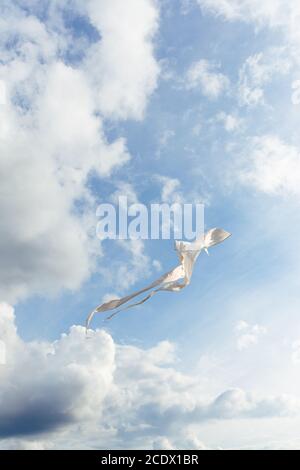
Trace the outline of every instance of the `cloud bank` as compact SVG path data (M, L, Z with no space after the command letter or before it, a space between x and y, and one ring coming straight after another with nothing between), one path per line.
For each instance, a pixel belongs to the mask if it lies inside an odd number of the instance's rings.
M14 309L5 303L0 305L0 339L6 344L6 365L0 365L1 392L0 397L0 445L4 448L100 448L165 448L166 442L170 448L204 448L201 438L201 425L210 421L270 418L278 416L288 416L299 411L299 402L287 396L256 397L240 389L229 389L212 398L205 395L200 377L183 373L179 369L174 344L164 341L149 349L117 344L108 332L101 330L96 331L86 340L84 327L74 326L55 342L24 342L18 335L14 321Z

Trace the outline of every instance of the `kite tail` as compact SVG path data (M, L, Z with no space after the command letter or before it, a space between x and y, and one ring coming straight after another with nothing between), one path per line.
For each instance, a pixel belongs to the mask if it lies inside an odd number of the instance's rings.
M186 284L172 283L171 284L167 284L160 287L151 291L150 293L139 301L131 304L123 308L118 310L110 315L104 320L109 321L113 318L113 317L119 313L130 309L131 308L141 305L153 297L156 293L164 291L171 291L175 292L182 289L182 288L186 286ZM96 313L96 311L93 312Z
M91 311L86 320L86 324L85 327L86 331L86 335L87 337L88 333L89 326L94 316L97 312L97 309L93 309L95 310Z
M123 308L117 310L110 315L106 318L105 317L105 321L109 321L115 316L119 313L130 309L137 306L141 305L150 299L157 293L163 291L175 291L184 287L186 285L180 285L177 283L173 283L169 284L168 282L168 284L161 286L158 288L153 290L146 296L137 302L128 305ZM99 313L97 309L94 309L89 315L86 321L86 334L87 334L89 326L93 318L96 313Z
M158 291L162 290L161 287L160 289L156 289L149 293L149 294L139 301L131 304L123 308L118 310L110 315L104 320L109 321L114 317L114 316L123 311L129 310L131 308L141 305L154 296Z
M116 311L109 316L104 320L108 321L112 319L112 318L120 312L127 310L131 308L142 304L152 297L159 289L156 289L139 301L131 304L127 306ZM98 308L96 308L89 314L86 320L86 335L87 335L89 327L90 324L93 318L96 313L99 313ZM104 310L103 313L105 312Z

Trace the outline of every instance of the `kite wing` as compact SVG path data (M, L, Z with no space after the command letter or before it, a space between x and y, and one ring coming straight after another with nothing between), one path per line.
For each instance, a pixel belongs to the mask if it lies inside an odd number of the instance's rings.
M228 232L222 229L215 228L210 230L204 235L204 246L205 248L209 248L218 244L222 242L226 239L232 235Z

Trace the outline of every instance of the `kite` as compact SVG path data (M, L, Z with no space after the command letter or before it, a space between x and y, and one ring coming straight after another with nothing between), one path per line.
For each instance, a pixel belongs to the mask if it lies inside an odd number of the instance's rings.
M121 311L143 304L157 293L162 291L177 292L181 290L190 284L193 271L194 265L199 255L203 249L208 255L208 249L222 242L232 235L223 229L215 228L210 230L193 242L175 241L175 248L179 258L180 264L170 271L163 275L146 287L127 296L118 299L114 299L100 305L93 310L86 319L86 329L88 329L95 314L113 311L107 318L108 321ZM132 299L148 291L150 291L147 295L137 302L126 304ZM120 309L125 303L126 305Z

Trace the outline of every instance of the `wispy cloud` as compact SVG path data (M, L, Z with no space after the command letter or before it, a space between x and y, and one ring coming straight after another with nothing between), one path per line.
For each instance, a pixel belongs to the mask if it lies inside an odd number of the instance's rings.
M257 324L251 325L246 322L241 320L237 323L235 327L235 331L237 339L237 349L241 351L250 347L257 344L261 337L265 335L267 331L266 327Z
M206 60L202 59L197 62L193 63L188 70L185 79L185 85L187 89L192 89L197 90L197 89L209 98L214 99L218 98L219 96L229 88L229 80L227 76L220 72L218 66Z
M278 49L271 48L266 54L261 53L248 57L242 66L239 72L238 97L240 105L254 106L261 104L265 104L265 100L264 87L276 77L289 74L288 73L291 69L292 61L285 49L276 48Z

